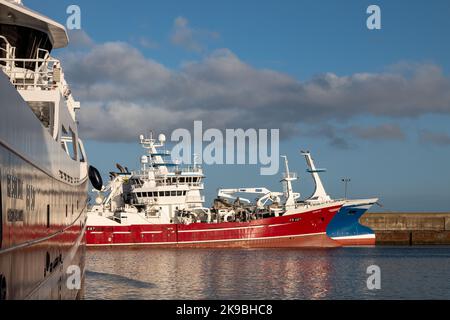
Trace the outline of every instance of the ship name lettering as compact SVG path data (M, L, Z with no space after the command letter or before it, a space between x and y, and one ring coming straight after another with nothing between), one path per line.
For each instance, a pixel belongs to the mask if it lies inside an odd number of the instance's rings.
M7 175L7 196L10 198L23 200L23 183L22 179L12 175Z
M33 211L35 210L35 206L36 190L32 185L27 184L26 189L26 209L29 211Z
M21 222L25 219L24 218L23 210L11 209L10 208L7 212L7 218L9 222Z

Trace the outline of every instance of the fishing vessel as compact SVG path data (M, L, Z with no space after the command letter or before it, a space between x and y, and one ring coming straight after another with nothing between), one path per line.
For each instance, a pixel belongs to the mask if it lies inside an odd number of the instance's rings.
M119 172L111 172L109 184L98 194L95 205L89 210L87 226L87 246L108 246L139 245L173 247L331 247L339 245L326 235L326 227L345 202L332 200L318 204L310 202L299 202L299 194L293 192L292 181L297 180L297 175L289 171L287 157L285 161L286 171L283 176L284 193L274 193L262 188L251 188L261 195L258 205L242 204L239 200L227 205L225 200L211 208L204 207L204 198L202 194L204 177L202 169L197 163L190 167L165 160L171 154L163 149L166 140L163 134L156 140L152 135L148 138L141 136L140 143L147 153L141 157L141 170L134 173L119 165Z
M375 233L368 227L361 224L359 220L363 214L378 202L378 198L369 198L367 199L343 199L345 203L333 219L332 219L327 228L327 234L329 237L343 245L375 245ZM317 169L309 151L301 151L302 155L305 157L308 168L307 170L311 175L314 181L315 189L309 200L318 203L325 203L329 202L331 198L326 192L320 177L318 173L327 171L324 169Z
M73 299L82 297L84 270L86 212L89 168L83 144L78 135L76 112L81 106L73 97L59 60L51 56L51 50L68 46L68 38L65 28L56 22L22 5L21 1L0 0L0 100L2 112L0 121L0 299ZM75 278L72 286L66 284L72 274Z

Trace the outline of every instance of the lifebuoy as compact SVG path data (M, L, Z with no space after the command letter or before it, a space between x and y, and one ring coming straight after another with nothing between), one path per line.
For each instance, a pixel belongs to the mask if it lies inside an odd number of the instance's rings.
M89 170L88 173L90 181L92 185L96 190L101 191L103 186L103 183L102 178L99 172L95 167L91 166L89 166Z

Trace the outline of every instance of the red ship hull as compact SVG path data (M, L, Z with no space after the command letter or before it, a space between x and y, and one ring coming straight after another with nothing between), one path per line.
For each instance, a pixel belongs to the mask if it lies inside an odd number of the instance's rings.
M132 246L139 245L169 247L197 247L266 248L289 247L331 247L340 246L337 242L330 239L326 234L326 227L342 205L337 205L306 212L244 222L202 223L195 223L187 225L177 224L154 224L106 226L88 226L86 238L88 246L114 246L125 245Z

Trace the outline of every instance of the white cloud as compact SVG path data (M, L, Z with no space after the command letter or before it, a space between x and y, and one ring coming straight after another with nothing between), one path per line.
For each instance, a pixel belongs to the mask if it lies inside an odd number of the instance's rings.
M266 69L257 69L242 61L228 49L217 50L198 61L187 63L176 70L170 69L154 60L143 56L137 49L125 43L113 42L95 45L88 51L74 53L64 56L64 66L75 95L82 103L80 122L85 138L115 141L134 140L139 133L150 128L168 132L176 128L192 128L192 120L203 120L205 127L228 128L280 128L283 138L298 132L298 128L315 126L317 132L327 137L337 146L344 147L347 141L329 127L328 122L337 120L349 122L353 117L367 115L375 117L392 118L416 117L427 114L450 114L450 82L438 66L430 64L409 65L406 72L404 67L389 69L382 73L362 73L345 76L338 76L332 73L325 73L303 82L283 73ZM394 126L365 129L350 126L344 134L366 139L401 139L402 131ZM181 20L177 24L184 26L188 22Z
M175 45L182 47L187 50L199 53L204 51L204 45L202 44L202 40L205 41L212 39L217 39L220 35L216 32L192 28L189 24L189 20L181 16L175 19L173 24L173 28L171 36L171 42Z

